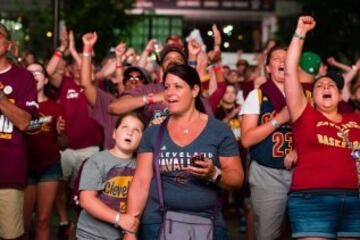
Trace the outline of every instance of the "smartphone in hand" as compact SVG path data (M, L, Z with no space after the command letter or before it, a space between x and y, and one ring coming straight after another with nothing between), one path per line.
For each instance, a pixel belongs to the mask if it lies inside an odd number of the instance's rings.
M195 167L202 168L202 166L201 166L197 164L196 165L196 161L205 161L205 156L201 154L199 155L195 155L191 157L190 161L190 165Z

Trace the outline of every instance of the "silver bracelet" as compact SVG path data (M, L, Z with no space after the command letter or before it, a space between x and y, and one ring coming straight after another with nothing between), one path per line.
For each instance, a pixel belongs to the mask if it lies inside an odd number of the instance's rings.
M148 104L147 95L143 95L142 98L144 105L147 105Z
M300 40L304 40L306 38L300 34L301 33L295 32L293 36L294 37L300 39Z
M280 125L276 119L274 117L273 120L272 118L270 122L276 129L280 127Z
M116 228L120 227L119 226L120 214L118 211L115 217L114 226Z

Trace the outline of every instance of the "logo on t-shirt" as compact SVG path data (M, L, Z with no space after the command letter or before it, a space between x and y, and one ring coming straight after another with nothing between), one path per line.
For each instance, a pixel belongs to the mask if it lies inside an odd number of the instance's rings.
M29 101L31 102L27 101L26 102L26 106L31 107L36 107L38 110L39 106L38 103L35 101Z
M317 135L318 143L322 145L331 146L340 148L344 148L348 147L347 141L352 139L349 139L349 134L352 128L353 129L360 129L360 125L356 122L351 121L347 123L340 126L328 121L320 121L316 124L318 128L322 127L335 128L337 131L336 136L329 136L329 131L325 129L319 133ZM359 149L360 147L360 141L352 141L351 143L353 148L355 149Z
M41 113L38 115L42 116L40 118L33 120L31 120L28 128L27 131L28 134L33 135L37 134L40 132L49 132L51 128L50 123L52 122L53 116L45 116L45 115Z
M72 99L79 98L79 93L75 91L77 90L74 89L68 89L66 97L66 99Z
M162 173L178 171L183 171L187 167L190 165L190 160L193 156L202 155L206 158L212 159L214 157L212 152L207 152L209 153L199 152L192 152L194 153L186 152L185 151L179 152L161 151L159 159L160 172Z
M12 122L4 115L0 115L0 139L5 139L9 140L12 139L12 135L14 128L14 126Z
M133 168L123 167L114 167L108 173L104 182L104 187L101 193L99 198L111 208L122 213L125 213L127 208L127 204L126 204L129 187L131 182L133 178L134 170Z

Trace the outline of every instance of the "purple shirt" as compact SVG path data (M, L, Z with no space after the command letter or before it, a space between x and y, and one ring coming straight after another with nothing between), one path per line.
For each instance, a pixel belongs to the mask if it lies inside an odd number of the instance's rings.
M115 142L112 136L115 126L116 122L119 117L120 116L115 115L111 115L108 111L108 107L111 102L116 98L99 88L96 88L96 101L94 107L89 109L89 114L96 122L100 124L103 129L104 137L104 148L106 149L110 149L114 146Z
M63 107L64 111L64 119L66 122L66 131L68 136L69 142L69 148L74 149L79 149L88 147L93 146L100 146L102 139L102 135L101 128L93 119L89 117L87 101L83 90L80 86L76 84L74 80L64 77L60 87L59 103Z
M161 83L155 83L157 84L150 83L138 88L133 89L124 93L124 95L129 94L127 95L136 96L140 96L147 95L152 93L154 94L162 92L165 90L164 85ZM147 121L149 121L155 116L162 113L166 107L167 106L163 103L156 103L152 104L149 104L144 107L144 115Z
M0 188L14 188L21 189L25 187L27 182L26 149L25 138L22 132L18 130L0 110ZM0 74L0 81L4 86L3 91L7 98L17 106L33 115L37 113L38 104L36 103L37 94L35 81L31 73L22 68L13 65L9 71Z

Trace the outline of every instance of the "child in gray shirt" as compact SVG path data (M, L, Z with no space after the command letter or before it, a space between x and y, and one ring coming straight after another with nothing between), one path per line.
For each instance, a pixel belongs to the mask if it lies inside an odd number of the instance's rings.
M78 220L76 236L79 240L84 239L121 239L123 233L118 227L129 232L135 232L139 221L137 216L126 214L126 205L128 189L133 177L135 170L135 161L133 154L137 148L141 139L144 128L144 122L138 113L128 113L121 116L117 122L114 130L113 137L115 141L115 145L112 149L103 151L94 155L86 162L82 171L79 188L80 194L80 204L83 209Z

